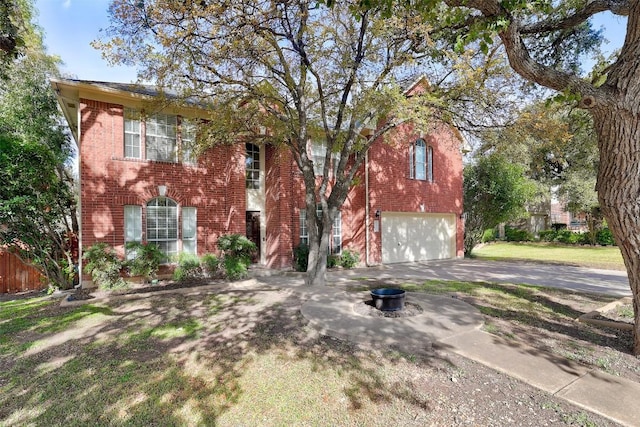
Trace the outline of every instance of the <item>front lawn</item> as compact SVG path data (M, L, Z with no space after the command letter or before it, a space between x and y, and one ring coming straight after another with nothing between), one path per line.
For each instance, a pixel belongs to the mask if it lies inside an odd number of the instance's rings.
M297 295L255 284L255 288L197 287L159 294L149 293L76 307L60 307L58 302L41 297L0 303L0 426L81 426L92 425L125 426L171 426L398 425L409 426L470 424L483 425L520 425L572 425L575 419L587 420L593 425L615 425L607 420L479 364L442 350L426 354L408 354L397 348L371 348L320 335L299 313L303 301ZM604 333L571 320L577 313L609 301L604 296L579 296L555 290L462 282L426 282L406 285L413 291L439 293L454 291L485 312L489 332L517 339L529 340L551 322L561 325L553 333L573 335L571 347L597 354L615 371L615 357L625 358L630 355L610 347L607 353L597 353ZM351 284L363 287L361 279Z
M596 268L616 270L626 270L619 248L615 246L582 246L562 245L546 243L536 243L496 242L478 247L472 251L472 255L480 259L501 260L520 260L555 263Z

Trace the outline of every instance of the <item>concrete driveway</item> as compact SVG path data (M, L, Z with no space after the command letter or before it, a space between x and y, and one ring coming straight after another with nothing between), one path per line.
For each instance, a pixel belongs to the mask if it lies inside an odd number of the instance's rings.
M626 272L622 271L606 270L567 266L520 262L489 261L468 259L432 261L386 265L362 269L349 270L329 273L327 278L352 277L390 278L415 280L428 279L460 280L469 281L487 281L503 283L520 283L570 289L585 292L592 292L620 296L630 296L631 293Z

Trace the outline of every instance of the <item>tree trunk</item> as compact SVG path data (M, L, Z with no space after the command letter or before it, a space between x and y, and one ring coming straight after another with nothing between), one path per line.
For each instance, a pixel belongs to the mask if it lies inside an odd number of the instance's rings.
M329 212L323 211L321 216L317 218L315 202L311 209L307 206L307 226L309 237L309 255L306 280L305 283L311 286L322 286L326 284L327 257L333 220Z
M601 208L623 257L627 271L633 299L634 316L633 351L634 355L640 355L640 189L640 180L638 176L640 169L640 118L637 113L632 114L630 109L618 109L614 107L592 112L599 141L600 162L598 176L598 195ZM640 86L640 81L633 84Z

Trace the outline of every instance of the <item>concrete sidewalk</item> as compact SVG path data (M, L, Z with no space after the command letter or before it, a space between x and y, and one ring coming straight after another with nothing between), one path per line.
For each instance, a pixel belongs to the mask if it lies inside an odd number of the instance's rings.
M437 343L443 348L483 364L527 383L585 409L603 416L626 426L640 426L640 407L637 403L637 398L640 394L640 384L629 380L586 367L563 358L523 345L515 345L478 329L455 336L446 338Z
M383 318L365 317L355 312L353 306L368 298L368 292L343 292L330 287L316 288L304 286L302 276L259 278L262 283L294 290L306 299L301 310L310 323L324 334L356 342L392 345L414 352L429 352L434 348L453 352L511 376L578 406L610 419L625 426L640 426L640 407L635 401L640 394L640 384L595 370L532 347L517 345L480 330L482 317L476 308L452 297L439 296L416 293L407 293L407 301L421 306L425 311L420 315L404 318ZM332 280L340 280L351 273L332 274ZM374 269L369 269L367 276L375 273Z

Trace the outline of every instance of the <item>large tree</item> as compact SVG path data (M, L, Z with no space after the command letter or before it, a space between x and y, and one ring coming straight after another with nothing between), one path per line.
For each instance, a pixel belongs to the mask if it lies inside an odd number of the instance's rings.
M593 122L589 114L583 110L572 108L564 103L547 100L534 103L523 110L514 122L505 127L482 132L482 144L478 149L476 155L483 155L487 153L498 153L523 166L528 177L538 182L544 204L548 204L552 192L562 200L569 211L586 214L590 231L591 243L595 244L596 231L602 222L595 189L598 160L597 142L593 128Z
M434 16L441 16L442 31L450 31L456 39L458 47L473 42L483 51L497 39L503 44L510 65L520 75L529 81L561 93L576 100L577 106L588 111L593 119L600 157L597 185L599 203L621 252L627 269L634 305L634 354L640 355L640 204L638 200L640 181L637 177L640 163L640 0L521 1L483 0L418 0L397 2L393 0L364 0L360 3L364 8L385 6L391 8L403 5L422 12L425 20L431 21ZM620 52L597 74L585 79L580 69L580 60L572 54L599 42L599 34L591 29L591 17L606 12L626 18L626 36Z
M501 155L493 153L489 155L478 157L475 162L466 166L464 170L464 198L465 230L464 247L466 255L470 255L475 245L479 243L485 230L496 227L499 223L516 219L526 214L526 204L534 194L535 187L532 181L525 177L523 166L512 162Z
M45 53L40 31L29 23L24 25L25 31L22 36L26 42L21 56L7 63L3 69L6 74L7 82L0 86L0 183L0 246L7 248L25 260L34 263L53 285L70 288L74 275L74 250L75 236L78 231L73 177L69 167L73 151L68 134L65 130L55 95L50 89L49 78L57 74L58 59ZM29 2L11 2L24 7L21 16L29 16Z
M455 103L468 102L469 94L481 93L494 72L504 70L504 64L487 57L448 55L435 50L429 35L430 27L418 14L407 10L384 16L376 9L356 12L357 1L344 1L332 8L309 0L272 1L262 0L168 2L164 1L114 0L110 6L111 25L102 41L95 43L112 62L136 64L140 78L174 90L189 102L196 102L207 108L208 128L200 142L202 146L236 142L242 137L261 142L287 146L303 176L310 249L307 280L308 284L324 284L327 253L333 220L344 201L371 144L407 118L411 118L415 126L428 133L434 117L451 122L456 114ZM441 62L447 64L446 73L439 69L443 84L421 96L406 97L402 87L426 70L415 64L437 53ZM309 141L322 142L327 149L318 174ZM317 205L321 206L321 215L316 215ZM463 73L465 79L455 79ZM373 132L363 132L368 126Z

